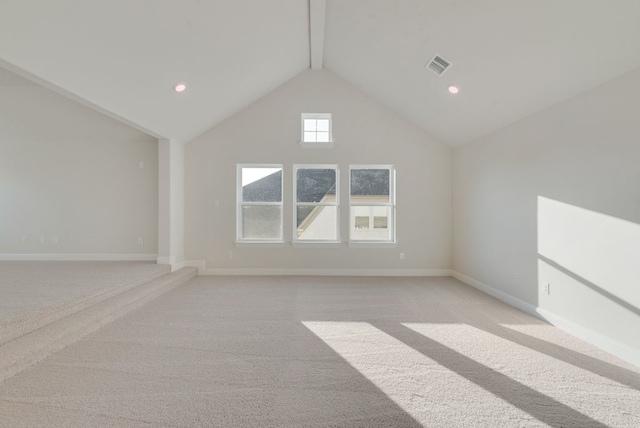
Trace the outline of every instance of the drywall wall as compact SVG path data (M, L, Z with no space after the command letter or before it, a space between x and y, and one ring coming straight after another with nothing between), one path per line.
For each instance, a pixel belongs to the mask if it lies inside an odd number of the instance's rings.
M640 68L456 150L454 156L454 270L480 283L539 308L542 315L571 324L595 341L608 342L626 352L629 360L640 357L640 196L640 128L638 120L640 109ZM544 290L544 283L549 283L549 295Z
M186 259L192 261L204 260L208 270L220 273L243 273L260 272L301 273L392 272L399 274L425 274L451 268L451 149L432 139L421 130L330 72L307 70L250 106L186 145ZM353 248L346 245L348 234L348 169L350 164L395 164L397 172L397 246L393 248ZM338 248L293 248L290 244L293 235L292 164L338 164L341 172L340 190L342 195L340 208L342 245ZM284 164L284 247L234 246L236 214L236 167L237 163L255 163ZM300 113L333 113L334 148L318 149L300 148ZM405 259L400 261L399 252L405 253Z
M88 258L97 255L114 258L155 260L157 252L158 216L158 157L157 140L51 91L0 68L0 258L43 258L47 259ZM143 245L138 244L138 237L143 237Z

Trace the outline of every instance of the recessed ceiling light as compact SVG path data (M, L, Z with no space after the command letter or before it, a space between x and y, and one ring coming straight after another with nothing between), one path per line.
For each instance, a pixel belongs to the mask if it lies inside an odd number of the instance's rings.
M452 94L457 94L459 92L459 88L455 86L451 85L453 86L449 86L448 91Z
M185 91L186 89L186 84L181 82L180 83L176 83L173 87L174 91L180 93Z

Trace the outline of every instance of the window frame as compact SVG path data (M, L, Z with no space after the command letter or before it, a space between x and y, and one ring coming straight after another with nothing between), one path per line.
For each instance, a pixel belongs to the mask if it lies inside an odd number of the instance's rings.
M292 233L292 245L298 247L314 247L318 246L327 247L331 247L340 246L340 173L338 164L293 164L293 210ZM300 240L297 235L297 210L299 205L308 206L332 206L336 207L336 240L310 240L306 239ZM298 170L302 169L331 169L335 170L336 176L336 195L334 203L323 202L298 202L297 198Z
M247 163L238 163L236 169L236 245L241 245L245 244L252 245L254 244L262 246L267 246L271 245L280 246L284 245L284 190L285 168L283 164ZM243 202L242 172L243 168L278 168L282 170L280 202ZM280 206L281 210L280 229L283 235L278 239L247 239L243 238L243 227L242 206Z
M301 122L300 146L304 148L332 148L334 143L333 134L333 128L332 113L301 113ZM304 123L305 119L328 119L329 129L329 142L315 142L305 141L304 133L305 133L304 127Z
M394 164L354 164L349 166L349 184L348 188L349 222L349 236L348 245L351 247L395 247L397 243L396 217L396 169ZM389 170L389 202L352 202L352 195L351 191L352 183L352 170L365 170L367 169L385 169ZM386 226L391 229L389 239L381 240L370 240L354 239L352 236L352 231L354 227L355 216L352 215L352 208L356 206L380 206L389 207L389 218ZM374 227L374 219L370 219L370 228Z

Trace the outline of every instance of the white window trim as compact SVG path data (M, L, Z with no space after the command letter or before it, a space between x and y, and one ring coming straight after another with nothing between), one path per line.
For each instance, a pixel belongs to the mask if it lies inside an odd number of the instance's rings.
M332 113L301 113L301 128L300 141L299 143L302 148L332 148L334 143L333 134ZM329 142L306 142L304 139L304 119L329 119Z
M397 235L396 228L396 170L394 165L390 164L356 164L354 165L349 165L349 191L348 195L349 213L349 239L347 243L349 247L356 248L395 248L397 244L396 235ZM351 208L354 206L386 206L390 207L390 214L391 238L388 240L357 240L351 238L352 222ZM351 171L355 169L388 169L390 173L389 203L372 202L360 203L351 201Z
M285 169L283 164L238 163L236 173L236 238L235 242L236 246L284 246L284 185ZM262 205L281 206L282 211L281 224L283 235L282 239L266 239L260 240L252 239L250 240L242 238L242 205ZM281 202L259 202L243 203L242 198L242 168L282 168Z
M293 223L292 246L300 248L331 247L337 247L341 246L340 235L340 173L338 164L294 164L293 167ZM299 240L297 237L297 205L336 206L336 240ZM304 202L298 203L297 198L297 171L300 169L334 169L336 172L336 203L310 203Z

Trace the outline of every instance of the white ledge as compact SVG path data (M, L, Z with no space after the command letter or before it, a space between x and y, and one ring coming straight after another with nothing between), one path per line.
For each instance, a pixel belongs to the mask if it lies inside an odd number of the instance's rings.
M334 141L328 142L306 142L300 141L299 144L302 148L332 148L334 143Z
M351 248L397 248L397 242L383 242L373 241L369 242L365 241L349 241L347 245Z
M284 247L285 244L284 241L235 241L235 246L238 247Z
M292 247L301 248L338 248L343 244L338 241L316 241L306 242L296 241L291 243Z

